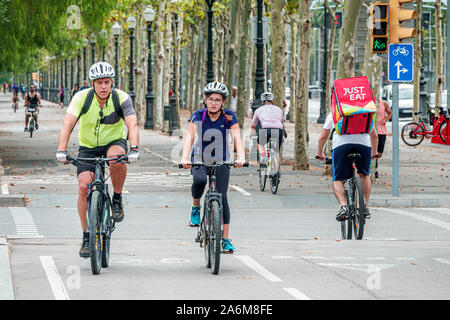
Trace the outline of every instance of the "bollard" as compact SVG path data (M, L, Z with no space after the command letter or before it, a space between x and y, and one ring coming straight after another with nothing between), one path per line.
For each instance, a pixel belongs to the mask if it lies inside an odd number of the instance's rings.
M179 129L179 125L178 121L177 110L176 105L171 105L170 107L170 111L169 128L169 134L172 135L173 131Z
M163 131L165 132L169 132L170 130L170 116L171 118L170 111L170 105L166 105L168 106L164 106L164 113L163 117L164 125Z

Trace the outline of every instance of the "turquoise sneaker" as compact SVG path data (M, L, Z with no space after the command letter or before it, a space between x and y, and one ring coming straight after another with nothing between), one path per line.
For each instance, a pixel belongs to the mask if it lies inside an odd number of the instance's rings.
M231 240L229 239L224 238L222 241L222 248L224 253L231 254L236 250L234 246L231 244Z
M190 226L192 227L196 227L200 225L200 206L192 206L191 216L190 221Z

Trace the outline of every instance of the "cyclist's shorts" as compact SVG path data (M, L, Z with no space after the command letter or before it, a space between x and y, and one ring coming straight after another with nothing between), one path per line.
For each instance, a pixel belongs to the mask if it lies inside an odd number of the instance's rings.
M124 139L121 139L114 141L105 146L102 146L94 148L89 148L81 146L79 147L79 151L78 158L89 158L102 157L100 156L106 157L108 151L110 147L117 145L123 148L125 155L128 151L127 146L127 141ZM88 171L95 172L95 166L93 161L90 165L91 162L83 161L77 168L77 176L83 172Z
M264 145L268 142L271 137L279 139L278 140L278 145L276 149L278 151L283 141L283 130L278 128L260 128L258 132L258 134L257 143L260 144Z
M333 181L344 181L351 178L353 173L351 163L347 158L347 155L354 153L358 153L361 155L361 159L356 163L357 169L357 173L366 175L370 175L371 155L371 148L360 144L344 144L332 150L332 161L333 177Z

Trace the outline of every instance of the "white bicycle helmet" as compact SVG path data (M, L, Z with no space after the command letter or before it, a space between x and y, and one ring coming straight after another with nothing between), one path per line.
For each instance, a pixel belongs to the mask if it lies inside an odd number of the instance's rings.
M115 77L115 73L114 69L109 63L105 62L99 62L92 65L89 71L89 79L92 80L104 78L113 78Z
M260 99L262 102L267 101L273 101L274 97L274 95L270 92L265 92L261 94Z
M213 82L212 82L206 85L203 91L204 94L215 93L221 94L224 98L227 98L228 94L228 90L226 86L222 83L217 81Z

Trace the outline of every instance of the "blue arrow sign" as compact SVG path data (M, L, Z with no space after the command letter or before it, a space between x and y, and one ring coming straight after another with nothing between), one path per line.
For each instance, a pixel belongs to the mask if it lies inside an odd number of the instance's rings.
M389 44L388 55L388 80L392 82L413 82L413 63L414 51L413 44L407 43L405 44Z

